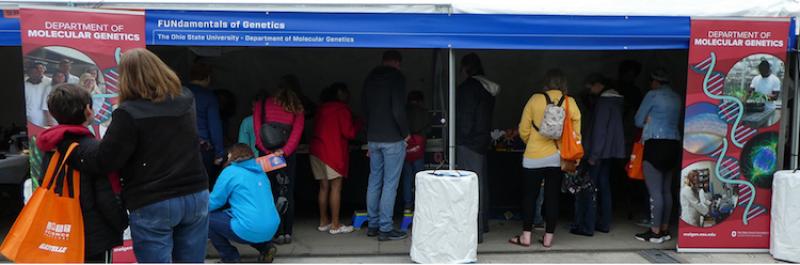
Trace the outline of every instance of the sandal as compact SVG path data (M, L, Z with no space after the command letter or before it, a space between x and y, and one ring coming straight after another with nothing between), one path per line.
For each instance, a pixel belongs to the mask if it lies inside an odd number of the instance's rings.
M327 225L320 226L317 228L319 232L329 232L327 231L331 230L331 224L327 224Z
M329 232L332 235L342 234L346 233L350 233L354 231L354 227L352 226L341 225L339 228L335 229L331 228Z
M544 249L548 250L552 248L552 241L550 246L549 244L549 246L544 244L544 238L540 239L539 240L539 241L543 247Z
M521 241L521 236L519 235L516 236L508 240L508 243L519 246L524 247L530 247L530 244L523 244Z

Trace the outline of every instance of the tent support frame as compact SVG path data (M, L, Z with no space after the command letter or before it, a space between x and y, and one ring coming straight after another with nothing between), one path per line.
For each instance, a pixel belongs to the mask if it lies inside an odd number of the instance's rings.
M794 71L794 93L792 110L793 112L791 124L791 146L790 169L797 169L800 164L800 99L800 80L797 79L800 77L800 51L795 50L793 55L795 63Z
M448 121L448 165L450 170L456 170L456 145L455 120L456 114L455 85L456 87L455 59L454 50L450 47L448 50L448 98L449 102Z

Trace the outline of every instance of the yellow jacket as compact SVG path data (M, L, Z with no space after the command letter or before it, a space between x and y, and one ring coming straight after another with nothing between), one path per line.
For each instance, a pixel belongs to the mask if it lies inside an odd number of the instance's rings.
M534 94L527 102L522 114L518 129L521 139L526 143L526 147L524 157L531 159L539 159L551 156L559 151L555 144L560 145L560 141L557 141L543 137L538 132L532 125L532 120L538 126L540 125L544 115L544 111L547 104L546 99L542 94ZM568 112L565 119L572 122L573 129L577 134L580 140L581 124L581 116L580 111L573 98L570 97L564 101L562 106L566 108L568 103ZM550 90L546 92L555 104L560 100L563 94L558 90Z

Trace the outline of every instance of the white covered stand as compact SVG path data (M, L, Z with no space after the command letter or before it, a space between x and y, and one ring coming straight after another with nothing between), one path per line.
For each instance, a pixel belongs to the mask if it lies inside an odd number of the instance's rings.
M772 196L771 225L771 234L770 252L775 259L798 263L800 260L800 171L780 171L775 173L773 181Z
M415 208L412 232L412 244L410 252L411 259L418 263L472 263L477 261L477 222L479 194L477 175L473 172L465 171L441 170L437 171L423 171L416 174Z

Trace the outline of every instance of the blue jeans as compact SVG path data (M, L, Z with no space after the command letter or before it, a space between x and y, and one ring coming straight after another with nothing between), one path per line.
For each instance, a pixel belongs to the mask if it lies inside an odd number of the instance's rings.
M370 173L368 183L367 198L368 224L369 228L377 228L383 232L388 232L393 230L393 212L396 195L403 164L404 164L406 143L404 141L389 143L368 142L370 162Z
M270 243L266 242L255 243L244 240L234 233L231 227L231 216L228 212L220 211L214 211L209 214L209 232L208 237L215 248L219 252L222 262L228 263L240 261L240 255L236 247L231 244L231 241L243 244L248 244L260 252L258 253L263 253L267 251Z
M583 191L576 194L575 215L575 227L584 233L593 234L595 230L604 231L609 231L613 213L611 200L610 177L611 166L614 160L603 159L605 160L598 160L596 164L590 167L589 172L595 187L595 191Z
M411 208L414 203L414 181L416 173L421 172L424 168L424 159L419 159L411 162L407 161L404 163L402 180L403 186L404 204L405 208Z
M205 261L208 230L208 207L209 195L208 190L199 192L154 203L131 211L130 216L130 226L132 235L134 252L139 263L201 263Z

